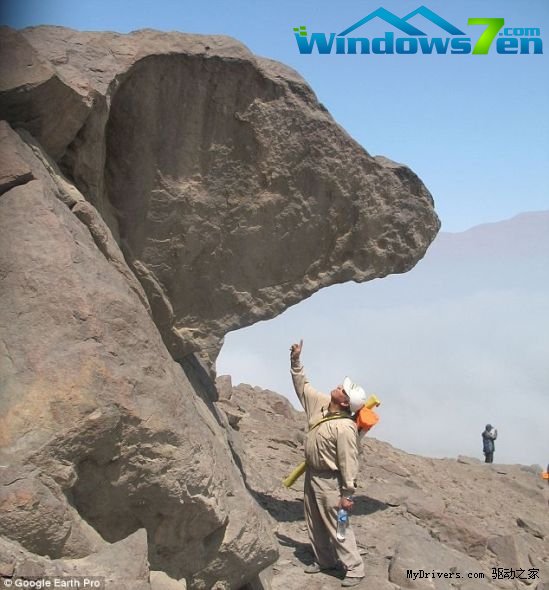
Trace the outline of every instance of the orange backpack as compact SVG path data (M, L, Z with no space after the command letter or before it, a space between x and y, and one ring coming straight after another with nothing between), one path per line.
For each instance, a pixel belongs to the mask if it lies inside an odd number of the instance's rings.
M368 432L373 426L379 422L379 416L373 409L363 406L356 416L356 423L359 431Z

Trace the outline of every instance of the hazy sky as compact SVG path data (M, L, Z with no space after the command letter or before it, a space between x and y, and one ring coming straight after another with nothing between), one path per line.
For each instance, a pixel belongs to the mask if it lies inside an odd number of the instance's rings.
M408 0L338 1L319 0L264 2L249 0L194 2L182 0L0 0L0 22L17 28L41 24L56 24L83 30L109 30L125 32L141 28L230 35L245 43L254 53L287 63L303 76L335 118L367 150L410 165L432 192L445 231L458 232L479 224L505 219L523 211L549 210L549 2L545 0L426 0L423 4L477 40L484 28L466 24L469 18L504 18L506 27L540 29L544 52L540 55L498 55L493 49L486 55L299 55L292 28L305 25L309 32L338 33L381 6L403 17L423 3ZM546 463L549 459L547 428L549 381L547 371L549 320L546 291L518 285L500 285L475 293L465 292L407 304L404 297L414 280L412 276L388 278L382 299L375 299L376 284L347 285L327 290L291 309L278 319L228 336L220 360L221 369L249 382L290 394L286 367L288 346L293 339L305 337L304 357L314 382L325 389L338 383L344 371L386 400L377 435L406 450L437 455L480 454L480 431L488 420L503 427L495 458L500 460ZM364 25L356 35L379 36L395 29L379 20ZM441 31L415 16L413 22L432 36ZM523 262L518 258L508 272L511 278ZM360 337L351 341L347 336L351 324Z

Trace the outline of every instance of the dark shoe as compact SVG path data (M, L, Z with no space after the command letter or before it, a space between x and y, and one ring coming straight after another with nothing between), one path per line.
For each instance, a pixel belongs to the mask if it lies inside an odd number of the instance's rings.
M344 587L352 587L356 586L360 584L364 578L362 577L346 577L342 582L341 586Z
M314 563L308 566L304 569L304 573L309 574L314 574L322 572L327 572L334 571L338 570L336 566L327 567L323 567L321 568L319 564L315 562Z

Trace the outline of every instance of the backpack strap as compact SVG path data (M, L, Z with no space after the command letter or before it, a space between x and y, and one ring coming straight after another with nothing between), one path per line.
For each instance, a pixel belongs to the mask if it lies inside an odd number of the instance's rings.
M340 413L329 416L322 419L311 427L308 432L310 432L316 428L321 424L325 422L337 419L353 419L350 415L344 414L338 414Z

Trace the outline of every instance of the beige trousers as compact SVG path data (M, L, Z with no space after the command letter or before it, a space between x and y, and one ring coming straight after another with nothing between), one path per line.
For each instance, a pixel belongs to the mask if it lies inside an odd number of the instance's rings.
M320 473L307 469L305 480L304 497L305 517L310 539L317 562L321 568L329 568L335 566L338 559L342 562L347 572L347 577L363 577L365 573L363 561L357 549L355 536L350 524L347 528L345 541L341 541L336 538L338 505L340 497L337 473Z

